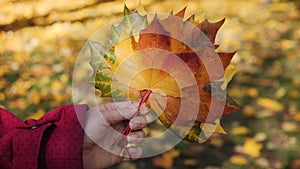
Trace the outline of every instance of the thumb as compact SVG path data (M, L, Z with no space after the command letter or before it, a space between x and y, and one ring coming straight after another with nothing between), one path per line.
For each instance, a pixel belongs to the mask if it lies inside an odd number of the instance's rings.
M121 102L116 102L103 104L98 106L99 110L103 116L104 118L110 125L115 124L121 121L131 119L137 111L139 103L136 101L125 101Z

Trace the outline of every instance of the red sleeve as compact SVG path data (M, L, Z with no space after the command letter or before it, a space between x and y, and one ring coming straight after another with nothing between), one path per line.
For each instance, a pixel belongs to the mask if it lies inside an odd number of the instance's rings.
M62 168L67 169L83 169L82 158L83 130L79 122L83 120L87 107L86 105L77 105L75 106L63 106L55 109L49 112L40 119L38 120L28 120L23 122L11 113L5 110L0 108L0 169L35 169L39 168L56 169Z

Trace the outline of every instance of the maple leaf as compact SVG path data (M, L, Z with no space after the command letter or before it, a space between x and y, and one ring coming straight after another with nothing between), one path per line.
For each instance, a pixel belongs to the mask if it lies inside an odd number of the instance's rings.
M197 27L199 27L206 35L213 44L215 43L215 38L218 31L225 21L225 19L223 19L215 23L210 23L206 18L204 21L197 25Z
M124 18L120 24L112 26L112 47L106 50L103 45L93 42L89 43L92 57L90 63L94 70L92 81L96 88L102 92L102 97L140 98L147 92L150 96L148 100L151 107L157 114L161 122L167 127L177 131L181 137L190 142L201 142L207 139L201 132L210 133L218 132L221 133L226 133L221 126L220 117L240 108L230 97L224 95L226 87L236 71L233 67L229 65L235 53L215 52L218 45L214 44L217 32L226 19L213 23L206 20L198 24L192 15L188 20L184 20L185 8L175 14L171 14L164 19L160 19L156 14L150 23L146 15L143 16L136 11L131 11L125 5L124 10Z

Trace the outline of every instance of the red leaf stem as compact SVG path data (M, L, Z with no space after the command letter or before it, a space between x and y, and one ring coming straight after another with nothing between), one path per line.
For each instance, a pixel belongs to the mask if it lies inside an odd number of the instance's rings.
M122 135L114 142L112 146L117 145L121 147L122 147L122 149L121 153L122 153L124 149L125 149L127 145L127 141L126 136L128 136L132 130L130 127L129 122L128 122L126 126L122 132ZM139 115L141 107L142 104L146 102L150 95L152 91L153 90L148 89L142 99L140 100L137 111L135 113L132 118L137 117Z

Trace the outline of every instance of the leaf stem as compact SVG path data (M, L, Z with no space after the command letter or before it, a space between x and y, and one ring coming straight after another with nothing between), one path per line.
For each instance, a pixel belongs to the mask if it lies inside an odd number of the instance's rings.
M112 146L116 146L115 145L122 147L121 154L126 147L128 142L127 141L126 137L131 133L132 129L130 128L129 121L126 126L122 132L122 135L118 138L117 139L113 144ZM137 111L135 113L132 118L134 118L138 116L140 112L141 106L142 104L146 102L152 92L152 90L148 89L140 101L138 107Z

